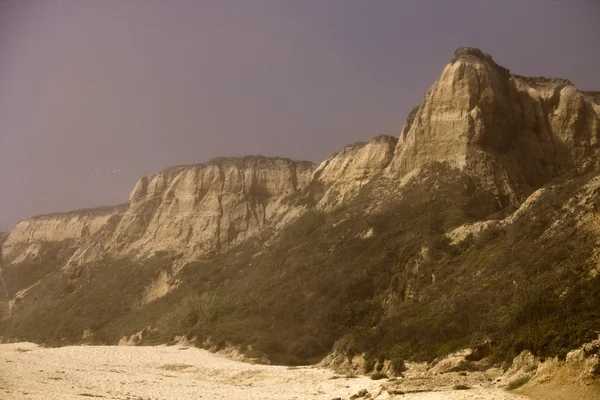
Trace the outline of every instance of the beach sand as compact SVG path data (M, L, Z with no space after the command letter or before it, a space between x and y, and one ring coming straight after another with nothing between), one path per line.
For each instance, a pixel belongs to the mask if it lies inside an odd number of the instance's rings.
M181 346L132 347L120 346L70 346L59 348L45 348L29 343L0 344L0 399L13 400L30 399L34 400L99 398L124 400L251 399L272 400L346 399L364 389L375 399L468 400L516 400L525 398L499 389L475 388L470 390L418 393L392 396L381 389L386 380L374 381L367 377L342 377L327 369L316 367L294 367L259 365L240 362L196 348Z

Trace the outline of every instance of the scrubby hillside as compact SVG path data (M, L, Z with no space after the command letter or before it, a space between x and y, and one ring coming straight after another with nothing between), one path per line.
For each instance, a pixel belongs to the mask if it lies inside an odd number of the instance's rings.
M339 338L338 350L348 355L362 353L377 357L429 360L463 347L490 343L499 361L529 349L540 355L565 355L567 351L596 337L600 320L600 280L595 249L598 239L596 223L600 180L597 171L566 177L539 191L517 211L490 208L490 197L474 195L471 179L443 164L433 164L396 193L397 198L379 206L377 212L363 213L384 188L371 184L357 199L332 213L309 211L280 232L265 243L262 236L246 242L210 260L188 263L177 276L177 288L163 297L144 305L142 301L148 288L164 274L173 274L170 256L139 261L106 259L102 264L78 268L69 275L50 274L24 298L32 304L15 304L24 310L9 320L4 332L20 338L56 344L81 341L83 332L89 330L87 341L115 343L123 336L132 334L149 325L157 329L145 338L147 343L168 342L183 334L219 347L228 343L252 346L253 354L282 363L313 363L327 354ZM478 220L488 220L482 229L471 224ZM451 237L461 232L463 239L454 244Z
M165 343L183 335L206 347L239 346L248 356L286 364L313 363L328 355L339 360L364 353L367 372L381 359L431 360L465 347L479 347L492 363L506 361L527 348L539 356L565 356L568 351L596 338L600 329L600 272L597 248L600 177L596 152L600 130L598 97L579 91L568 81L514 76L477 49L460 49L405 124L400 139L385 136L344 148L319 165L266 158L221 159L198 166L175 168L139 181L128 206L86 216L47 216L21 223L5 245L9 258L3 274L12 303L13 316L2 323L1 336L50 344L81 342L117 344L122 337L139 332L140 343Z

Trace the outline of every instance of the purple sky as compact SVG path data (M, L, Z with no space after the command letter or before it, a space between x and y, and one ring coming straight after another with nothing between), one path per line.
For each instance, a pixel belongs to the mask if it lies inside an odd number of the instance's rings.
M125 202L138 176L154 173L170 165L197 163L218 156L261 154L320 161L346 144L381 134L398 135L409 110L416 105L450 59L456 46L476 46L516 73L569 78L581 89L600 89L600 0L553 1L549 0L473 1L231 0L141 0L5 1L0 2L0 229L10 228L19 220L35 214Z

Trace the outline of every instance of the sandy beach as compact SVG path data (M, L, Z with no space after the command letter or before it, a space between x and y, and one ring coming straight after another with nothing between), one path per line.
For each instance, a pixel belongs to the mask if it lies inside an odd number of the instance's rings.
M372 398L381 399L401 398L406 399L448 400L471 399L515 400L525 398L499 389L474 388L470 390L391 395L381 388L386 380L374 381L367 377L341 377L328 369L313 367L294 367L259 365L240 362L196 348L180 346L137 347L111 346L71 346L59 348L45 348L29 343L0 344L0 400L41 399L73 399L96 398L125 400L250 399L272 400L347 399L365 389Z

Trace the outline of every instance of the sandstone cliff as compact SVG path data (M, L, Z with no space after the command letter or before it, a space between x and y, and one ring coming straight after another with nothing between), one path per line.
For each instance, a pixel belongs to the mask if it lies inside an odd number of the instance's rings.
M20 222L11 233L4 246L5 254L9 262L17 263L37 255L41 243L73 240L77 249L70 264L78 264L95 260L107 255L114 257L131 256L145 256L163 251L176 253L188 259L195 259L221 250L257 233L267 225L276 223L290 214L302 212L303 207L293 205L290 199L300 193L310 181L315 166L308 162L295 162L284 158L245 157L215 159L204 164L170 168L158 174L141 178L131 193L129 203L123 206L45 215Z
M388 171L391 176L404 175L433 161L446 161L480 178L487 189L495 191L503 204L518 202L527 194L561 172L590 155L597 149L600 132L600 109L593 94L583 94L567 80L523 77L510 74L508 70L496 64L489 55L471 47L456 50L456 57L444 69L440 78L436 81L405 124Z
M139 179L130 197L130 206L117 228L110 246L118 251L137 252L173 251L201 255L217 252L258 232L267 225L276 223L287 214L297 210L288 200L302 191L308 184L314 168L313 164L306 162L295 162L284 158L246 157L242 158L221 158L196 166L171 168L159 174Z
M379 136L366 143L357 143L344 147L341 151L334 154L320 164L315 171L312 180L313 184L320 186L324 193L318 202L317 207L326 210L331 209L352 198L360 190L363 185L380 176L392 160L396 144L398 139L391 136Z

